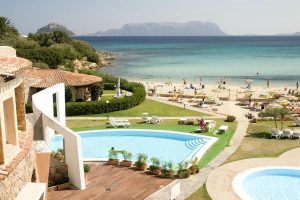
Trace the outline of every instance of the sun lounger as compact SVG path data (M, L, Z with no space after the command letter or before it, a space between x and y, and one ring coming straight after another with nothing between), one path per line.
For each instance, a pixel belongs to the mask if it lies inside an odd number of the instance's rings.
M163 120L157 117L158 116L153 116L150 121L152 124L158 124Z
M282 137L286 137L291 138L293 134L294 133L290 130L292 129L284 129L282 133Z
M275 128L274 127L271 131L271 137L273 137L280 138L282 134L282 133L279 129Z
M153 117L149 117L148 114L149 113L144 113L143 112L142 117L143 122L147 123L151 123L151 118Z
M228 126L226 125L221 125L218 130L219 133L226 133L227 129L228 131Z
M293 133L292 137L293 135L293 138L297 138L300 139L300 130L294 130Z
M300 126L300 117L297 117L296 120L296 125L299 126Z
M126 119L120 119L112 118L113 117L109 118L109 123L115 128L122 127L127 128L130 124L130 122Z

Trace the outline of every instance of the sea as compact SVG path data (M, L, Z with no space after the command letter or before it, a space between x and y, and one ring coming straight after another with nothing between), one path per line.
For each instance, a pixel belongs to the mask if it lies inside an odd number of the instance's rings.
M269 79L270 86L287 86L291 87L295 86L297 81L300 81L300 36L215 36L211 37L207 36L195 37L106 37L83 36L74 38L88 42L98 51L108 51L117 55L117 59L109 66L99 69L103 72L120 77L128 78L130 80L141 80L145 82L166 82L170 79L174 82L181 82L184 78L189 83L201 81L204 84L215 84L220 80L226 80L227 84L238 85L243 84L246 79L252 79L254 85L265 85Z

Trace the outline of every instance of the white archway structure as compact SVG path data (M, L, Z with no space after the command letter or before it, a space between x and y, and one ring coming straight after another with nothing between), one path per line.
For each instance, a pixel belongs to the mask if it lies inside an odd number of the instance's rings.
M61 83L41 91L32 96L32 104L33 110L35 117L36 122L35 129L35 138L44 140L49 148L50 146L51 137L53 136L55 131L63 135L64 139L64 144L65 160L68 167L68 171L69 181L75 186L79 189L85 189L85 181L83 167L83 163L81 147L81 140L80 136L65 126L66 125L65 104L65 87L63 83ZM56 97L55 99L57 111L57 117L54 116L54 94Z

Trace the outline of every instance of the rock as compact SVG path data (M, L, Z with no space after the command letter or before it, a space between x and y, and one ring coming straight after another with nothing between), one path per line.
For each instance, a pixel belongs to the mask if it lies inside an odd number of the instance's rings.
M98 52L99 58L101 61L102 66L104 66L111 65L113 60L116 60L116 56L119 54L114 54L110 52L102 51L103 52Z

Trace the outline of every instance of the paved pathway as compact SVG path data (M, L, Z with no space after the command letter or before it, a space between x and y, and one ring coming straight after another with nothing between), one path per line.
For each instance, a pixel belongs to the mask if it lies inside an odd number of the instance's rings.
M185 199L201 187L206 181L209 175L213 170L215 168L219 166L224 162L234 153L241 143L243 138L246 134L249 122L243 115L244 110L238 106L236 106L234 101L230 101L225 103L222 111L226 111L228 114L232 114L237 117L238 125L236 130L228 146L205 167L201 169L199 174L190 176L188 179L177 180L181 183L181 194L179 199ZM170 199L170 188L176 183L172 183L166 187L156 192L147 198L147 200L157 200L155 199L165 200Z

